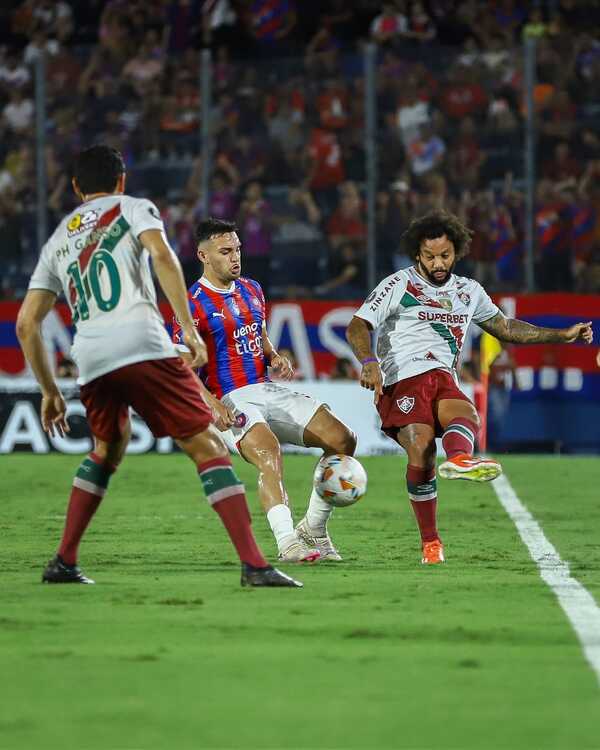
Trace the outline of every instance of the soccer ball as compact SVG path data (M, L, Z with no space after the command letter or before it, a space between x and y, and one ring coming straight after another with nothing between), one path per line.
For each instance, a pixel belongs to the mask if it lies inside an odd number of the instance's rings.
M366 492L367 486L367 476L363 467L355 458L345 455L337 454L322 458L315 469L313 482L316 491L321 498L332 505L338 507L345 507L353 504L362 498Z

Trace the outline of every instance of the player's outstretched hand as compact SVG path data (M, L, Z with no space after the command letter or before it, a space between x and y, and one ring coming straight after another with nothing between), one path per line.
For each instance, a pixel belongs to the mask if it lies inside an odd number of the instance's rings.
M217 398L211 398L209 404L213 412L215 426L221 431L226 431L232 427L236 421L235 412Z
M192 368L198 368L203 366L208 360L206 345L194 327L183 331L183 341L190 351L192 358L191 362L189 363Z
M41 419L43 428L49 435L53 436L56 434L63 436L71 430L66 419L66 403L61 393L57 392L42 396L41 411Z
M293 375L293 368L291 363L287 357L276 354L271 357L270 366L277 376L284 380L290 380Z
M593 333L591 320L585 323L578 323L563 331L565 338L565 343L573 343L578 341L582 341L587 344L591 344L593 340Z
M360 377L360 382L361 386L375 392L374 397L374 403L377 404L383 392L383 383L381 371L378 362L368 362L367 364L363 365Z

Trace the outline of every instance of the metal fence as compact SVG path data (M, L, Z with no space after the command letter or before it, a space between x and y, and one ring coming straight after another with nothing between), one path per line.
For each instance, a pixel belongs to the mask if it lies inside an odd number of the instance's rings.
M384 50L367 43L361 55L342 55L326 47L307 50L303 57L234 61L223 50L192 52L153 75L151 64L125 65L117 75L93 48L61 53L72 57L78 70L39 56L31 72L33 85L15 94L15 99L33 97L35 116L27 129L9 131L4 147L6 180L0 179L0 239L4 257L2 283L3 297L20 296L42 243L74 201L69 184L69 163L78 149L96 141L108 142L123 151L128 167L128 192L153 198L164 216L170 238L190 279L197 274L193 236L193 223L206 214L237 219L245 250L246 271L260 279L273 297L359 298L382 276L408 264L399 239L411 218L433 207L445 207L461 216L475 231L472 252L459 269L480 279L491 291L600 290L596 244L600 143L596 134L600 101L594 99L596 66L585 47L562 60L551 41L530 39L516 49L441 48L431 45Z

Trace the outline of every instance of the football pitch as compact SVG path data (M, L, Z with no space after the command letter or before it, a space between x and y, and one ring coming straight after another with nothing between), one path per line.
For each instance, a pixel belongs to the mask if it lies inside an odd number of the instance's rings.
M389 456L362 459L370 480L368 496L355 507L336 511L329 527L345 562L283 568L305 582L304 590L250 590L239 587L239 567L215 513L207 507L192 466L182 455L128 457L118 472L81 548L82 569L98 582L96 586L41 586L41 570L58 543L71 480L80 457L16 455L0 457L0 748L14 750L97 750L329 748L512 748L600 748L600 685L554 593L548 588L491 486L439 480L439 514L447 565L421 567L417 535L404 485L404 459ZM597 459L510 457L503 461L508 479L578 581L600 601L600 465ZM291 455L285 459L286 481L298 520L308 499L313 459ZM248 487L256 534L272 560L275 547L257 501L254 470L237 460L236 467Z

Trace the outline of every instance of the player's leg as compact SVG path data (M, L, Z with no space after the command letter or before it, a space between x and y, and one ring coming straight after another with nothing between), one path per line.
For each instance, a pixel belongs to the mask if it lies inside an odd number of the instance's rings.
M41 580L48 583L94 583L82 574L77 565L78 553L80 542L88 526L96 512L107 490L110 479L122 460L131 435L131 430L127 406L110 393L110 387L100 378L91 384L81 388L82 399L86 407L87 417L94 436L94 449L82 462L75 475L69 500L63 536L56 556L48 563Z
M246 432L238 443L240 453L244 459L255 466L258 471L258 489L260 501L276 541L280 560L291 562L313 562L319 559L319 553L313 548L308 547L298 536L295 531L287 493L283 481L283 469L280 442L265 422L257 422Z
M428 424L414 423L399 428L396 436L397 442L406 450L408 461L406 475L407 490L421 536L423 554L422 559L423 564L432 564L444 562L443 548L437 527L437 493L435 467L436 446L434 428Z
M177 438L177 443L196 465L208 502L217 513L226 529L242 563L242 585L265 586L283 586L298 587L302 584L269 566L256 542L251 526L251 519L247 504L244 487L235 474L227 448L219 432L213 425L209 424L203 431L189 438Z
M332 413L326 405L321 404L304 429L303 444L308 447L314 447L322 449L325 456L337 454L353 455L356 449L357 439L355 433ZM313 486L306 515L298 524L297 531L308 544L317 548L323 560L336 561L341 561L342 557L331 541L327 528L328 521L333 511L333 506L321 498Z
M447 458L439 467L440 476L449 479L464 479L481 482L495 479L502 471L500 463L490 459L473 457L476 439L480 426L478 414L473 404L465 398L446 398L439 401L437 407L437 418L443 430L442 442Z

